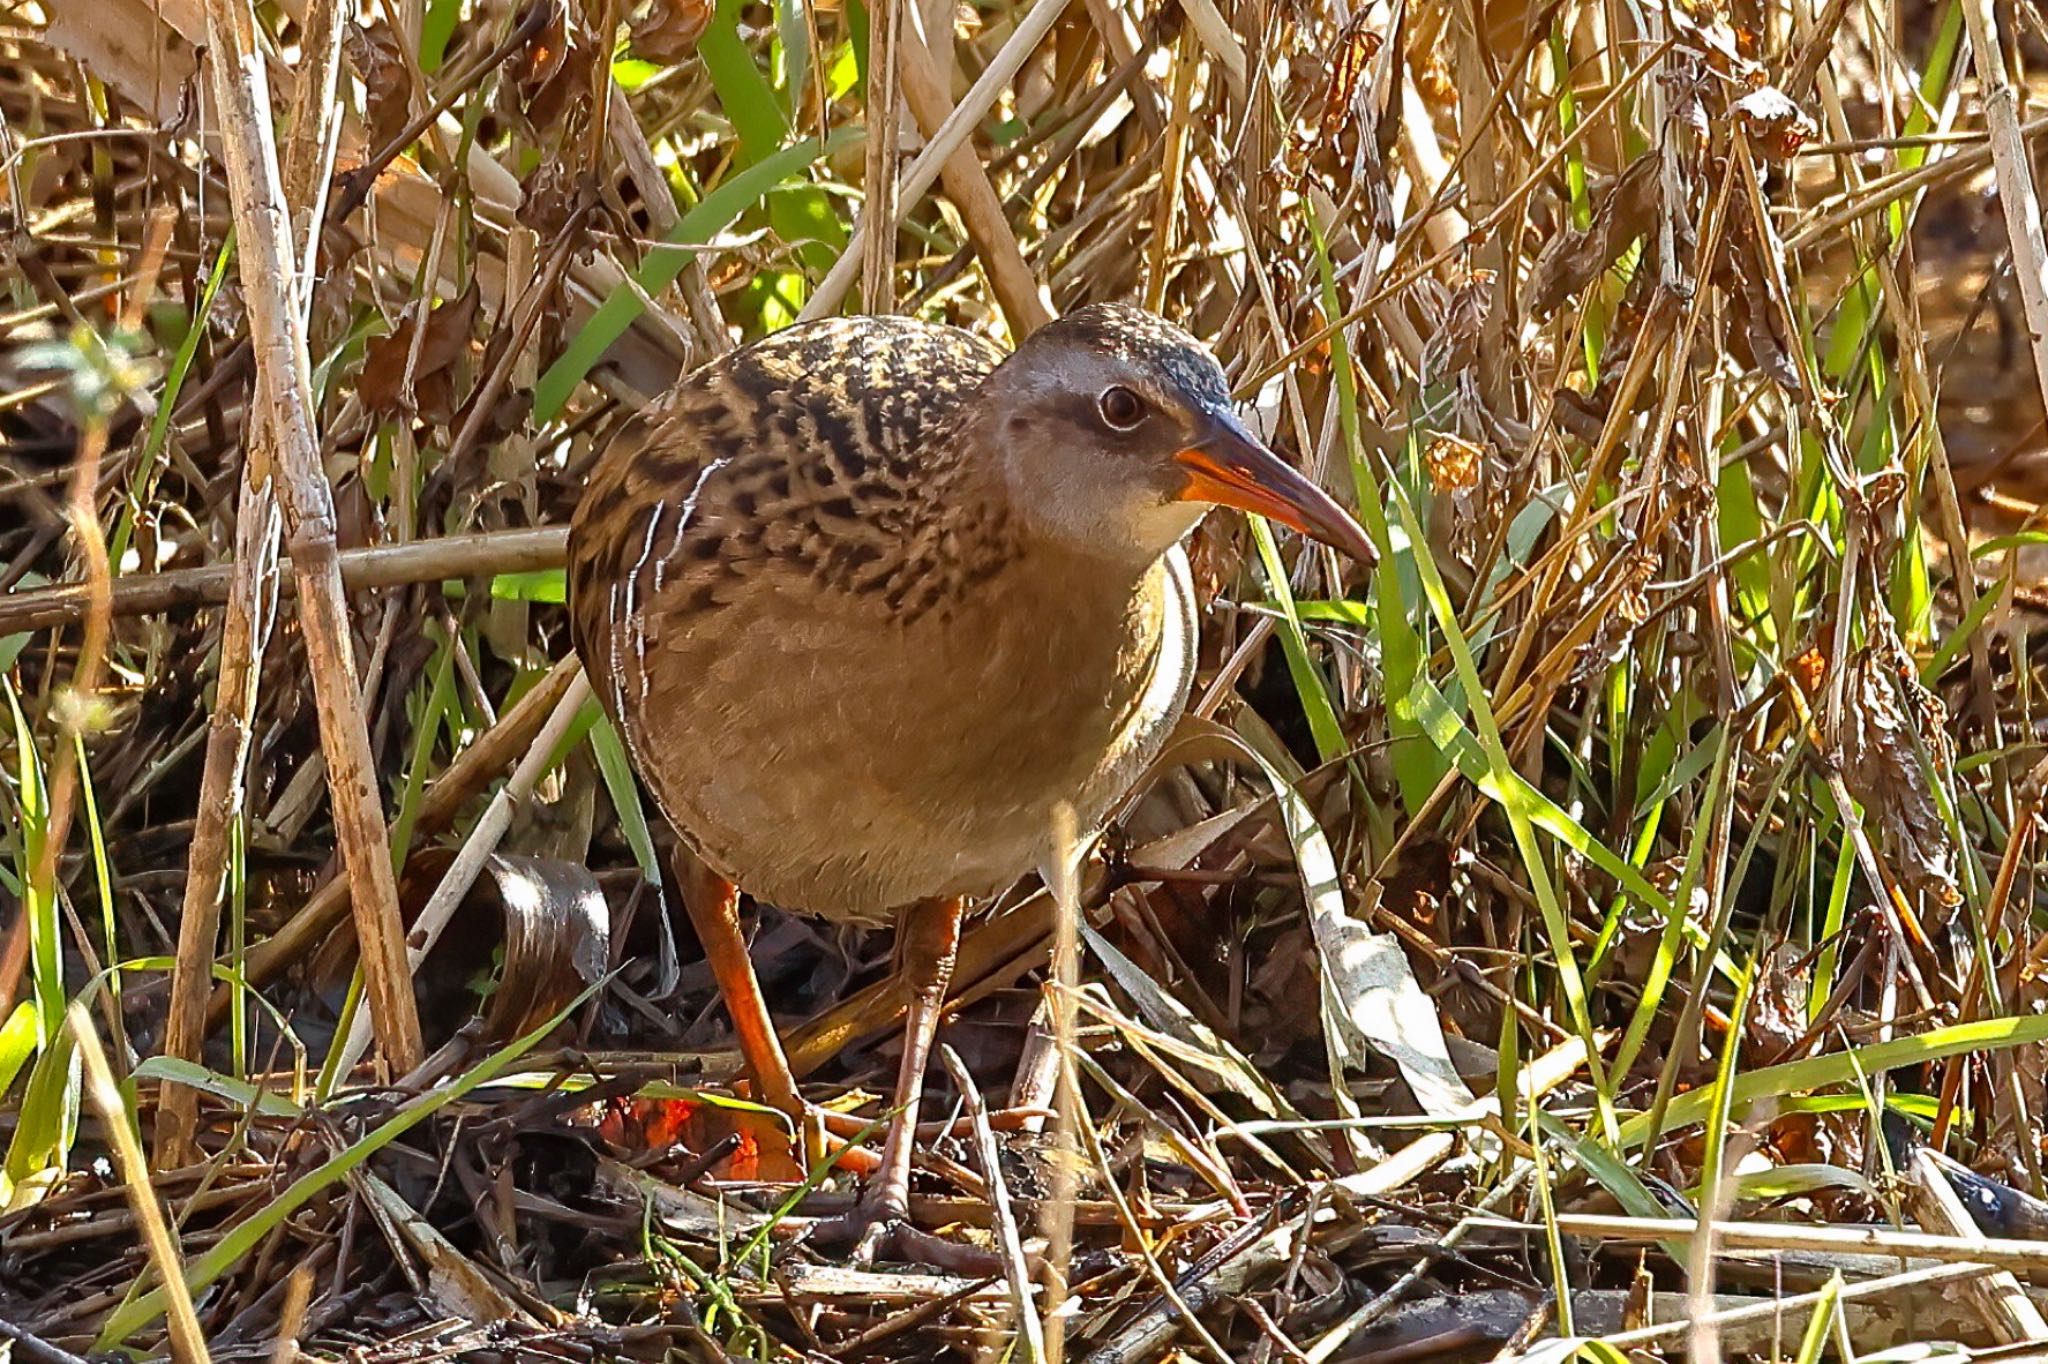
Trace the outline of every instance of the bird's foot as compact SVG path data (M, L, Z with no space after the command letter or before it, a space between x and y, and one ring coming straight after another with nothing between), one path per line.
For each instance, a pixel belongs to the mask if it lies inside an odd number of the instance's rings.
M864 1198L853 1210L819 1221L806 1239L821 1247L851 1246L847 1259L858 1266L879 1263L916 1264L968 1277L990 1277L1001 1273L1001 1262L993 1251L936 1236L913 1225L901 1201L887 1197Z

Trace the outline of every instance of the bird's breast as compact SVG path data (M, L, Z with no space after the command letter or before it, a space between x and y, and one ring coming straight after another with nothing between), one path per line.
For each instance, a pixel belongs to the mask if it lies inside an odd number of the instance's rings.
M930 613L907 622L867 609L859 600L761 588L702 622L651 611L647 648L663 656L643 716L641 747L655 756L646 773L671 818L716 868L765 900L831 917L873 918L927 895L989 895L1047 859L1056 809L1067 804L1088 833L1161 747L1184 706L1194 664L1195 606L1185 559L1177 550L1120 591L1089 590L1026 560L949 614Z

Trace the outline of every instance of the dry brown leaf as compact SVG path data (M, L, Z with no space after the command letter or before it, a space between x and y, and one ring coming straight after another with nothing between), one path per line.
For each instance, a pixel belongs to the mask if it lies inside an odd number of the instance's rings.
M698 40L708 26L715 9L710 0L652 0L645 13L632 23L630 45L635 55L656 63L673 65L684 61L694 54Z
M348 57L365 89L367 144L373 151L385 148L404 130L409 120L410 75L400 49L387 26L380 21L367 28L354 27L347 37Z
M1424 373L1432 380L1448 379L1469 369L1478 362L1478 342L1493 302L1496 273L1485 268L1470 271L1454 285L1440 325L1425 347L1423 362Z
M1871 641L1849 659L1839 757L1842 778L1853 796L1864 806L1869 823L1880 834L1893 866L1908 890L1920 892L1934 906L1948 911L1962 901L1956 882L1959 858L1931 786L1949 766L1950 745L1941 703L1917 681L1910 659L1888 621L1873 614L1868 625Z
M1635 159L1624 173L1601 192L1590 224L1584 231L1570 231L1550 242L1530 272L1526 296L1533 314L1546 317L1613 265L1633 240L1651 230L1661 198L1659 173L1662 157L1652 154Z
M481 297L474 278L462 295L429 314L410 393L405 391L405 374L418 314L410 312L391 334L368 342L357 390L367 409L385 416L411 410L428 421L446 422L455 410L454 371L458 361L467 355Z
M1582 684L1599 675L1620 660L1638 629L1649 616L1650 606L1645 589L1657 570L1659 557L1649 547L1639 547L1614 566L1622 580L1611 608L1602 614L1593 636L1580 648L1571 677L1573 685Z

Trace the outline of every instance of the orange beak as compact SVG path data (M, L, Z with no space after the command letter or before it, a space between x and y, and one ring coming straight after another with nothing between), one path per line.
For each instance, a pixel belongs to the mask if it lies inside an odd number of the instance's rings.
M1200 442L1180 451L1174 458L1188 473L1188 482L1178 495L1179 500L1208 502L1264 515L1326 544L1368 567L1378 562L1376 549L1358 522L1318 486L1262 444L1232 416L1212 412L1210 432Z

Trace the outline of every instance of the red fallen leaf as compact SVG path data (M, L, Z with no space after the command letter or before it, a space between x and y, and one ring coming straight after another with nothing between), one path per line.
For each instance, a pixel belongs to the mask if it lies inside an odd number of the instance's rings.
M1777 87L1766 84L1757 87L1733 103L1730 109L1745 131L1765 154L1780 161L1790 159L1818 131L1815 121Z
M609 1142L624 1151L646 1152L678 1147L693 1154L711 1151L730 1137L736 1139L731 1152L709 1171L716 1178L756 1182L795 1182L806 1174L781 1116L765 1111L698 1100L629 1098L611 1102L597 1121L598 1132Z
M694 54L698 41L712 19L714 7L710 0L652 0L644 16L632 23L630 45L635 55L659 64L677 64Z

